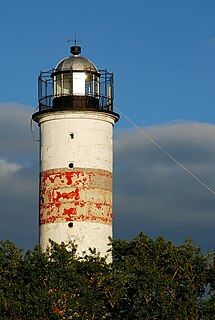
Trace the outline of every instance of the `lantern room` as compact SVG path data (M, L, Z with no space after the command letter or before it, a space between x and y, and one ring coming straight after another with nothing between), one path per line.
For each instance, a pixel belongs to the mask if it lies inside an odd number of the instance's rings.
M89 60L81 56L81 47L75 45L71 47L71 55L68 57L61 60L53 70L46 72L41 72L39 78L39 111L55 111L72 109L70 110L84 110L82 109L113 112L113 74L108 72L107 70L98 70L96 66Z
M99 93L99 74L97 69L95 65L90 61L80 56L79 55L80 51L80 47L76 46L72 46L71 51L72 55L68 58L62 60L56 67L52 75L53 79L54 89L54 95L57 96L67 95L90 96L98 97Z

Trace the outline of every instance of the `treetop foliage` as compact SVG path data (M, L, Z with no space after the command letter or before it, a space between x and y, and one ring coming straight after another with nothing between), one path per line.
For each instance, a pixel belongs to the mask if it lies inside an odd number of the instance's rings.
M46 252L42 252L40 246L36 245L34 249L26 252L18 248L10 241L0 241L0 319L9 320L19 320L96 319L114 319L185 320L195 320L199 319L210 320L215 319L215 270L214 265L215 253L204 254L201 249L193 245L191 240L187 240L184 244L177 246L161 237L154 240L141 233L131 241L119 240L111 240L113 261L110 265L92 249L90 255L85 254L81 257L77 256L76 251L77 247L72 243L66 244L57 244L52 242Z

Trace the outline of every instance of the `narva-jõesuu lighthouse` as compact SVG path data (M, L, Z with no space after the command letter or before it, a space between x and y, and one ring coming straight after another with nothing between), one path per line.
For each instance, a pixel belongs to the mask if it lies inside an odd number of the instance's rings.
M94 248L103 256L107 253L109 241L108 237L112 235L112 183L113 151L112 144L113 126L120 116L113 111L113 75L106 70L100 70L90 61L80 55L82 49L76 45L71 48L71 55L58 63L54 70L47 72L41 72L39 79L39 111L33 114L33 120L38 123L40 130L40 244L44 250L49 244L49 238L59 243L74 240L78 247L78 253L87 252L89 247Z

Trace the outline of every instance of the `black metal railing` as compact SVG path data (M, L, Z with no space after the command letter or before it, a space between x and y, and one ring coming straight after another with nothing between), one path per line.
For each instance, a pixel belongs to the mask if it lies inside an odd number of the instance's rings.
M71 109L81 110L85 109L92 110L100 110L113 112L113 74L108 72L107 70L99 70L98 77L98 88L97 92L93 94L85 92L85 94L81 95L73 94L72 90L69 92L65 92L65 90L61 90L61 92L55 90L57 80L53 76L53 70L45 72L41 72L38 79L38 89L39 111L49 111ZM73 81L73 74L72 69L70 73L71 77L70 81Z

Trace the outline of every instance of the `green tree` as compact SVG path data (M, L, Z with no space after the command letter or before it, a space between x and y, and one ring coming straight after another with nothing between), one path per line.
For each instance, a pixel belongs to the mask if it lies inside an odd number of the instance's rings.
M191 241L186 241L182 246L174 246L170 241L166 241L161 236L154 241L148 237L141 233L140 235L130 242L120 241L113 242L114 258L114 267L119 273L123 272L125 281L123 286L126 288L125 297L126 301L124 309L124 319L186 319L201 319L200 299L204 296L207 277L208 264L207 257L202 253L200 249L192 245Z
M130 319L193 320L201 319L208 320L214 319L215 265L215 255L211 252L210 257L202 253L201 249L193 245L190 239L178 247L161 237L154 240L141 233L131 241L117 240L112 241L113 264L108 264L105 259L96 254L95 250L91 250L91 255L76 256L76 246L72 243L67 245L51 242L50 247L46 252L42 252L41 248L37 245L34 250L30 250L25 253L8 241L0 241L0 319L11 320L90 319Z

